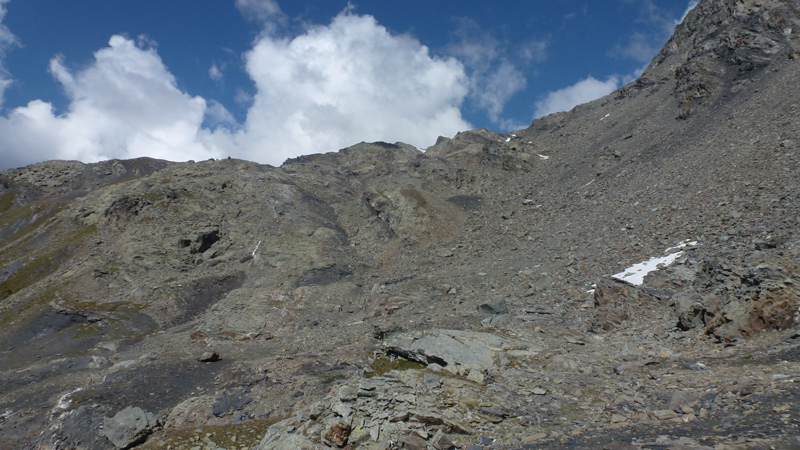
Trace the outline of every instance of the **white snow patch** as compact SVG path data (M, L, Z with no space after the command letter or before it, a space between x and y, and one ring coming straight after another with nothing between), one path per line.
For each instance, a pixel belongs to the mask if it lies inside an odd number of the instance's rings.
M507 138L505 142L510 142L511 141L511 137Z
M635 264L619 273L612 275L612 278L627 282L634 285L639 285L643 284L644 277L649 273L666 267L674 263L679 257L683 255L684 251L678 251L662 257L654 257L641 263ZM697 245L697 241L693 241L687 239L676 246L668 248L665 252L668 252L689 246Z
M551 157L546 155L540 154L536 154L538 155L540 159L545 160L547 160Z
M610 116L610 113L607 114L599 120L601 121Z

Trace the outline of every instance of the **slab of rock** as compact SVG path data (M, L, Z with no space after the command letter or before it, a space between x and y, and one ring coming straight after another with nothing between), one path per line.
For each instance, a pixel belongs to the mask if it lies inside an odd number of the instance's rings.
M478 311L481 313L493 315L501 315L508 314L509 310L507 304L504 300L500 299L500 300L488 302L482 304L478 306Z
M124 450L135 446L143 442L146 438L158 424L158 420L153 413L147 412L138 407L129 407L120 411L112 418L108 417L104 418L102 434L118 449Z
M505 350L514 350L516 355L523 347L533 356L539 349L533 349L519 342L489 333L454 330L435 329L426 331L401 333L385 340L384 345L388 353L395 354L407 359L425 364L438 364L453 373L460 375L466 375L484 372L494 367L499 354Z
M212 408L212 414L218 417L222 416L231 411L237 411L242 409L246 405L253 401L253 398L241 391L237 390L230 390L222 393L215 401Z
M261 450L282 450L286 449L303 450L324 450L329 448L323 445L317 444L302 435L294 434L272 434L268 433L262 440L258 448Z

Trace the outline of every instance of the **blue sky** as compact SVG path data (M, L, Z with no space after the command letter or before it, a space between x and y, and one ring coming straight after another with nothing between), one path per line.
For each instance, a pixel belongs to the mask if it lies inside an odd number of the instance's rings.
M404 141L423 149L433 144L437 136L482 127L504 132L526 127L534 118L600 97L633 80L658 52L694 1L684 0L571 0L486 2L478 1L364 0L360 1L186 0L124 2L116 0L0 0L0 170L50 159L75 159L84 161L145 156L181 160L231 156L276 165L296 155L336 150L363 141Z

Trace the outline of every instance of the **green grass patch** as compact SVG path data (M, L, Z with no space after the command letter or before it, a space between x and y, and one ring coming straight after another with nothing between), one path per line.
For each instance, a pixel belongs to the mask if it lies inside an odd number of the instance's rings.
M180 429L167 429L150 436L144 444L137 448L144 450L164 449L169 448L175 450L189 450L193 448L223 448L229 450L248 450L257 446L263 438L270 426L283 419L283 417L273 417L275 418L258 419L234 424L192 427Z
M383 375L388 372L394 370L400 371L409 370L421 370L427 367L425 364L400 358L395 358L384 355L376 358L371 362L367 369L366 374L368 377L379 376Z
M29 260L11 276L0 285L0 301L41 280L53 272L69 255L71 247L75 246L80 243L83 239L97 232L97 228L93 225L78 230L61 238L52 244L49 250L36 256Z
M13 191L10 191L0 197L0 213L3 213L9 210L13 204L14 195L15 195Z

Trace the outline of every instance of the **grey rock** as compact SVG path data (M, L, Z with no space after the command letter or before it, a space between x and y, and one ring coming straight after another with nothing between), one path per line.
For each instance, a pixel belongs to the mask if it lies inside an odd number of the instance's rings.
M478 311L485 314L499 315L508 314L509 310L506 301L502 299L494 301L483 303L478 306Z
M452 440L440 429L436 433L430 440L430 445L437 450L451 450L457 447Z
M399 438L399 442L403 444L403 448L411 450L425 450L427 447L427 441L417 434L413 432L409 432Z
M331 406L331 410L338 415L343 418L349 418L353 412L352 408L351 408L340 401L334 401Z
M122 450L130 448L142 443L158 424L158 422L154 414L145 411L138 407L127 407L110 418L106 417L103 422L103 427L102 434L118 449Z
M518 350L520 346L529 348L516 341L488 333L472 332L456 330L439 330L396 334L383 342L387 352L398 355L408 359L426 364L437 363L453 373L463 375L482 372L492 368L495 364L495 359L504 348Z
M552 307L544 305L538 305L530 307L524 309L527 314L542 314L547 315L556 313Z
M507 314L501 315L493 315L482 320L481 323L482 326L490 326L503 325L511 323L512 319L511 315Z
M242 391L237 389L238 390L232 390L224 391L215 401L212 407L212 414L218 417L233 411L241 410L244 406L252 402L254 399Z
M338 397L341 401L346 402L352 401L356 399L358 395L358 389L352 387L348 385L344 385L339 388L338 393Z

